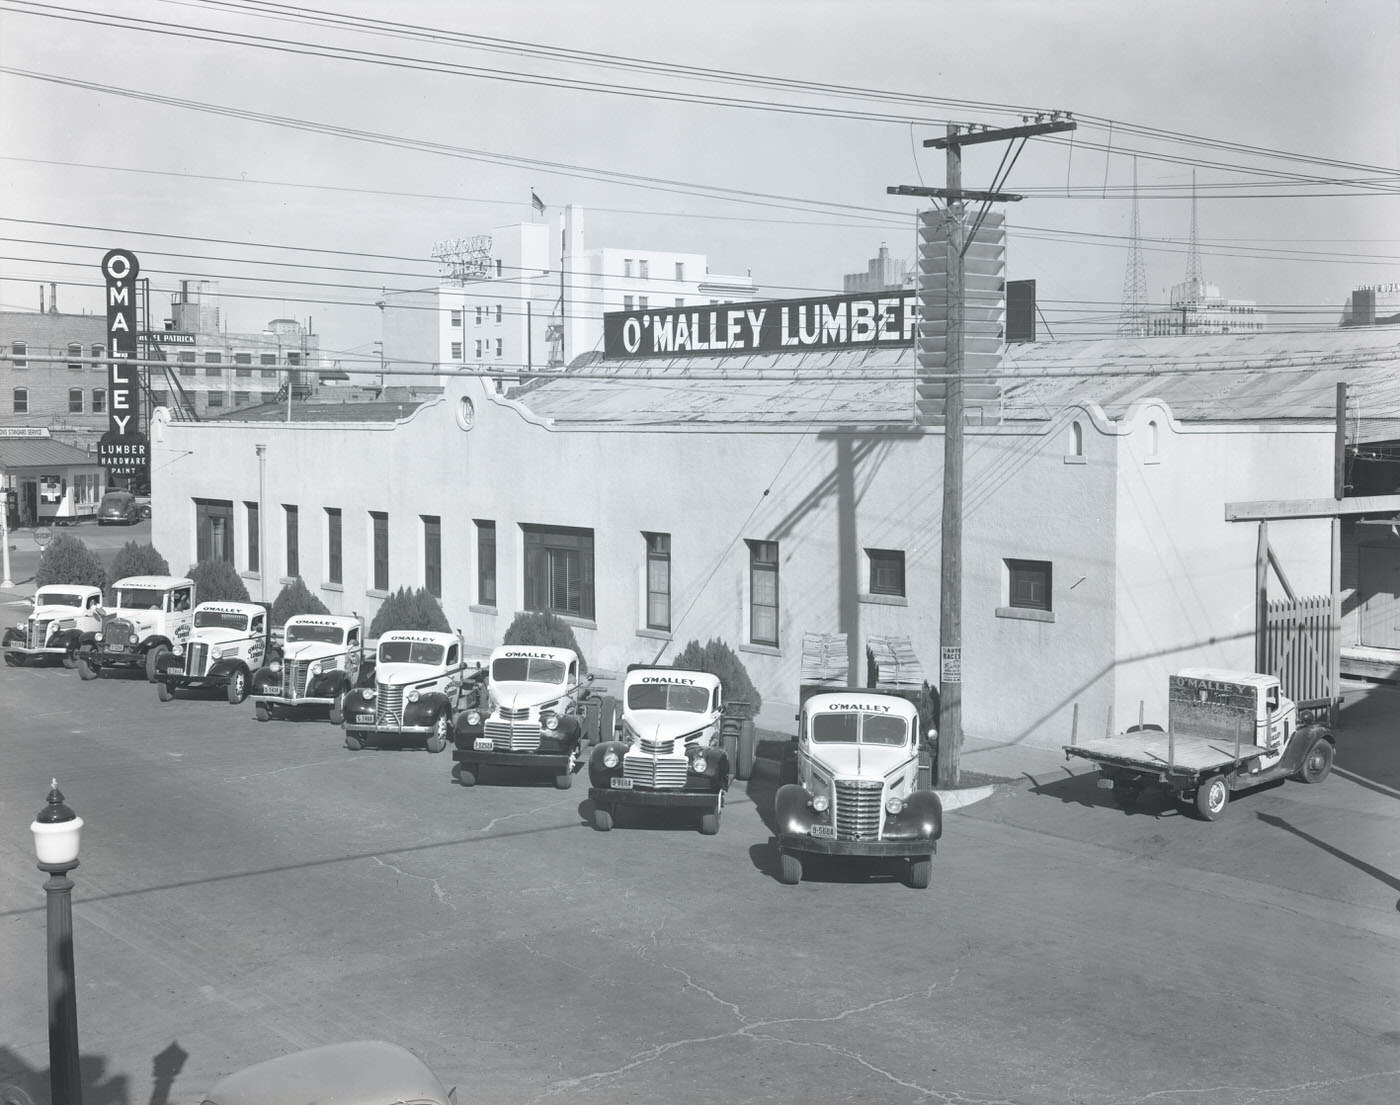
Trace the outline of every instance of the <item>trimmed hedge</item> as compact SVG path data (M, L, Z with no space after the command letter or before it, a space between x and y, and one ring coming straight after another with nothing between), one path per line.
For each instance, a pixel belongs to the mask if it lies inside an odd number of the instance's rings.
M52 537L40 556L34 579L36 587L52 584L75 584L105 587L107 576L102 563L81 539L68 534L59 533Z
M188 569L186 575L196 583L195 596L196 602L248 602L252 601L243 581L232 564L221 560L210 559L202 561Z
M716 638L702 646L698 640L691 640L673 660L672 665L676 667L707 672L718 676L723 685L725 703L744 701L750 702L752 714L757 714L762 704L762 696L753 684L744 665L735 652L724 642Z
M285 625L288 619L297 615L329 615L330 611L320 599L309 591L300 575L283 587L274 600L271 612L273 625Z
M451 627L437 599L424 588L411 591L405 586L386 597L373 619L368 632L369 637L376 638L387 632L395 630L412 630L442 632L451 632Z
M112 560L109 577L109 584L133 576L153 575L170 576L171 572L168 562L151 544L142 544L135 541L127 541ZM107 599L109 603L115 601L109 592Z
M570 648L580 657L580 675L589 669L571 626L556 615L549 612L520 612L515 617L503 636L502 645L531 645Z

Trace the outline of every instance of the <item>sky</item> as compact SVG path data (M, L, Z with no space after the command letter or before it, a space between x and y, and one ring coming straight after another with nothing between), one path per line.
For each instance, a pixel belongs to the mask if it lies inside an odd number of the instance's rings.
M1073 133L966 148L963 187L989 189L1008 159L1002 190L1025 196L1008 205L1007 278L1036 280L1045 339L1109 336L1118 328L1132 239L1134 176L1147 305L1163 304L1186 273L1194 206L1202 276L1229 298L1256 301L1277 329L1333 327L1355 286L1400 282L1400 4L1393 0L978 0L718 0L686 5L628 0L315 1L302 8L256 0L0 0L0 311L38 309L39 287L57 284L60 310L102 312L99 258L114 246L136 252L159 320L182 279L216 281L228 329L257 332L275 317L310 321L330 359L372 360L383 291L435 283L434 245L533 218L532 191L553 226L568 203L584 210L587 246L705 253L713 273L751 276L772 299L841 291L843 274L863 271L880 248L915 266L914 214L933 201L887 195L889 185L942 186L945 154L922 146L954 123L1009 128L1038 113L1067 112L1079 125Z

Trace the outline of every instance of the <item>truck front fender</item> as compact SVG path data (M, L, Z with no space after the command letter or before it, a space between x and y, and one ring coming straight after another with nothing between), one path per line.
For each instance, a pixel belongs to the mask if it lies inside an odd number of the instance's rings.
M403 725L429 725L441 713L445 711L451 716L451 701L447 695L437 691L422 695L414 702L405 702L403 713Z
M170 674L183 675L185 661L183 654L177 654L168 650L161 653L156 657L155 668L157 674Z
M1290 740L1278 765L1277 771L1280 775L1287 776L1299 771L1318 739L1336 743L1329 729L1320 725L1311 725L1297 731Z
M591 786L608 789L611 785L611 779L624 774L623 759L629 747L626 742L616 741L604 741L593 748L590 754L588 767ZM614 767L607 767L604 761L610 751L616 755L617 761Z
M919 839L938 840L942 834L942 806L938 795L931 790L917 790L910 794L899 814L887 816L884 836L889 839Z
M808 792L800 785L791 783L779 788L774 797L774 814L776 830L779 835L787 833L802 835L808 834L815 819L815 811L811 809Z

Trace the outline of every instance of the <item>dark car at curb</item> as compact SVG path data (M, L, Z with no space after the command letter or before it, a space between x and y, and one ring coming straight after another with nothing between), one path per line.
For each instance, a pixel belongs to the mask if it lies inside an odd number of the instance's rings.
M119 524L133 525L142 521L144 510L134 494L124 491L109 491L102 499L97 512L97 521L99 525Z

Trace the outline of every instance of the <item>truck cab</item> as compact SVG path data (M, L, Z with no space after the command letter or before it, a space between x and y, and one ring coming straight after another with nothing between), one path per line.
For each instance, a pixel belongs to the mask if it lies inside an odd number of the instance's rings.
M154 681L157 661L192 630L196 590L194 580L183 577L157 576L135 576L121 579L111 586L115 607L103 610L103 624L93 632L83 634L78 645L76 664L80 677L85 680L97 679L107 668L143 668L149 680Z
M851 689L810 694L801 703L796 744L796 782L782 786L774 797L781 881L792 885L802 880L802 854L809 853L871 859L888 857L908 862L906 880L914 888L927 888L931 877L931 860L942 832L942 805L936 793L919 782L920 751L933 734L921 732L920 708L904 695L873 689Z
M460 633L398 630L384 633L377 642L373 683L353 688L345 699L343 723L346 747L355 752L383 736L421 740L429 752L438 753L446 749L457 713L476 703L478 675L465 659L465 645Z
M482 765L530 768L552 774L557 788L568 789L581 762L584 744L596 741L603 730L603 697L592 691L593 676L582 672L582 661L571 648L506 644L493 650L488 661L484 694L480 702L460 715L454 736L454 776L461 786L475 786Z
M709 836L717 832L728 786L735 764L721 746L721 720L724 715L723 687L717 675L677 668L633 665L624 678L621 718L615 734L606 733L590 754L589 773L594 828L603 832L612 828L617 811L623 807L688 808L700 811L700 831Z
M283 628L281 656L274 658L253 673L252 695L257 721L269 721L276 711L287 707L326 706L331 724L343 725L345 697L359 684L361 672L372 673L374 667L363 662L364 621L358 616L305 614L288 618Z
M59 659L70 668L76 666L76 650L83 634L96 632L101 626L101 590L94 586L71 584L50 584L39 587L31 600L33 608L26 620L5 630L3 644L5 663L18 667L30 660L45 658Z
M204 602L194 608L191 632L178 638L171 648L160 650L153 660L154 677L160 702L170 702L180 687L225 687L230 704L241 704L248 695L252 672L262 666L270 650L270 610L263 604L239 602Z

